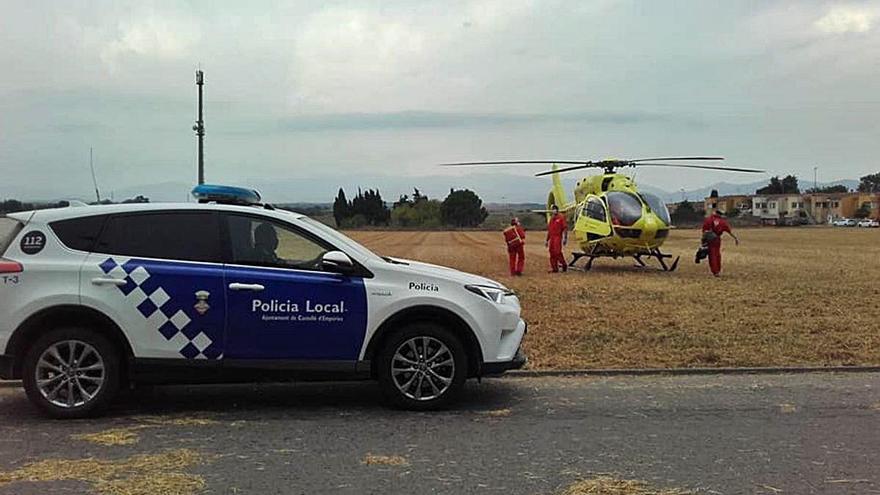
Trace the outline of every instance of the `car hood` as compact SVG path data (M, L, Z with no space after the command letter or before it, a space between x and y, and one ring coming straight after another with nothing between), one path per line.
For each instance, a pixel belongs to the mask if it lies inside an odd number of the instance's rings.
M394 262L393 266L395 270L425 276L441 278L466 285L482 285L500 288L508 290L503 284L488 278L447 267L412 260L396 258L387 258Z

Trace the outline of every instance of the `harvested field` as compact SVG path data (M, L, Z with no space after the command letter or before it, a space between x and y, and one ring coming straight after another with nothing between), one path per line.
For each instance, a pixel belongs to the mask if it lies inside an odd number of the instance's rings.
M590 273L548 274L542 232L531 232L527 239L525 277L513 278L507 274L506 252L499 232L349 232L354 237L378 253L445 265L497 279L519 293L530 329L525 345L533 369L589 368L832 365L880 365L880 230L816 228L759 228L738 230L741 246L725 241L723 254L724 271L720 280L710 276L706 262L697 266L692 259L700 234L695 230L674 231L663 250L683 256L678 272L670 273L635 268L631 260L598 260Z

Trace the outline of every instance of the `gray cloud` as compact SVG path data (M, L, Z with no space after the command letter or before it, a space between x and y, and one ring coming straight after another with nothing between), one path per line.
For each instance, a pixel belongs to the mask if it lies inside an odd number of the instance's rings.
M566 123L612 125L634 125L652 123L665 123L689 126L702 126L706 123L698 119L675 115L668 115L639 112L589 112L546 114L510 114L502 113L488 114L429 112L423 111L409 111L407 112L336 114L288 118L278 122L277 128L284 132L343 130L362 130L373 129L386 130L420 128L438 128L483 127L553 123Z
M0 195L26 191L62 195L88 193L90 179L84 171L90 145L96 149L100 177L109 189L127 189L146 184L187 183L193 179L195 98L193 71L200 62L206 71L207 158L211 180L242 183L270 178L291 183L315 179L308 191L291 191L292 196L332 189L339 178L395 176L393 183L435 176L434 163L463 159L505 159L561 156L589 158L689 153L726 155L732 163L810 176L815 165L827 181L876 171L880 67L873 61L880 48L880 5L875 1L839 3L789 1L671 2L464 0L437 3L385 2L380 5L355 1L313 2L271 1L255 6L238 2L62 2L13 0L4 4L0 50L0 164L4 179ZM673 191L723 180L752 180L699 172L642 171L638 178ZM470 172L445 172L453 183Z

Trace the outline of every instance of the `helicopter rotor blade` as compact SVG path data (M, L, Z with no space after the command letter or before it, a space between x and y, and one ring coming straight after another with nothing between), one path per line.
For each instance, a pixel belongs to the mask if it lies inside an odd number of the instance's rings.
M445 163L439 164L439 166L468 166L491 165L505 165L510 164L514 165L521 164L563 164L584 165L594 162L584 161L549 160L518 160L516 161L489 161L467 162Z
M534 175L537 177L549 175L556 173L562 173L577 170L589 168L604 168L605 165L598 163L592 162L587 163L583 163L579 165L552 170L540 172Z
M638 163L631 165L640 167L647 166L671 167L715 170L739 172L752 173L767 173L763 170L746 168L730 167L724 167L705 165L678 164L666 163Z
M632 163L636 163L652 161L670 161L693 160L707 161L710 160L724 160L724 157L701 157L691 156L689 157L671 157L645 158L630 160L620 159L613 159L597 161L548 160L521 160L499 161L480 161L443 163L438 166L469 166L490 165L549 164L584 165L590 166L594 164L601 163L605 166L610 163L618 163L620 167Z
M656 163L662 161L719 161L725 159L722 157L694 156L687 157L666 157L644 158L629 160L621 160L613 159L597 161L547 160L521 160L499 161L483 161L444 163L438 165L447 167L464 166L507 165L563 164L572 166L536 173L537 177L549 175L556 173L562 173L589 168L605 168L609 170L620 167L651 166L656 166L716 170L751 173L766 173L762 170L732 167L720 167L708 165L665 163Z
M763 170L733 167L722 167L706 165L677 164L667 163L634 163L631 161L623 161L619 164L610 166L615 167L642 167L647 166L687 168L738 172L755 173L766 173ZM556 173L561 173L588 168L603 168L608 166L608 164L600 163L592 163L546 171L535 174L536 177L550 175Z
M625 160L623 161L636 163L640 162L657 161L701 161L724 160L724 157L701 157L692 156L688 157L671 157L649 158L645 158L629 160Z

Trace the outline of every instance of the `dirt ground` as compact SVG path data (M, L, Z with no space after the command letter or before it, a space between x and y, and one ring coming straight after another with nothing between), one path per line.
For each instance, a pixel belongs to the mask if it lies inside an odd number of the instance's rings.
M380 254L409 258L440 264L494 278L514 289L522 297L523 313L531 328L525 342L531 369L589 368L826 365L880 365L880 229L810 228L759 228L739 230L740 246L725 241L723 254L724 270L721 279L711 278L706 261L698 266L692 259L699 235L696 230L674 230L663 250L683 257L675 273L636 268L631 260L598 260L590 273L547 274L547 255L543 245L544 232L532 232L527 238L525 277L513 278L507 274L506 253L500 232L352 232L348 233Z

